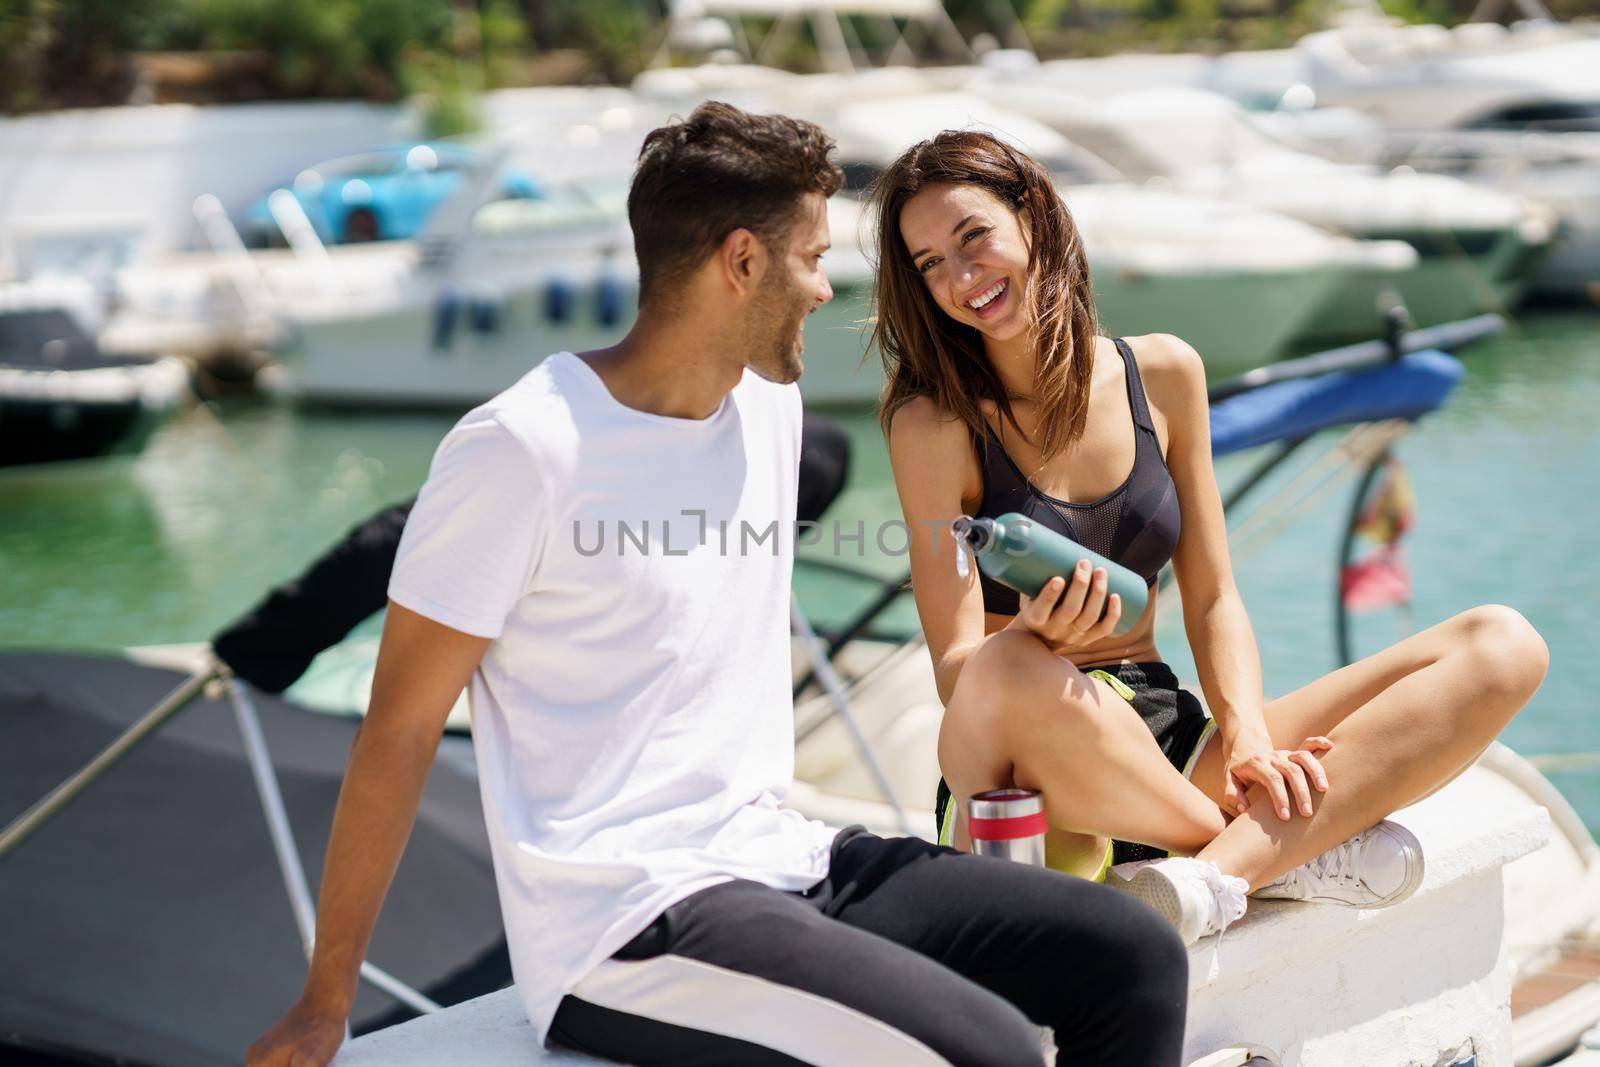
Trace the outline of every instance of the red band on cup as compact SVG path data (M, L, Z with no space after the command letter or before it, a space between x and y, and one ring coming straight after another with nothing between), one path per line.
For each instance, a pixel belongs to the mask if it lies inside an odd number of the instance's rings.
M1043 812L1028 815L995 819L969 818L968 823L969 836L975 840L994 841L1014 840L1046 834L1049 822Z

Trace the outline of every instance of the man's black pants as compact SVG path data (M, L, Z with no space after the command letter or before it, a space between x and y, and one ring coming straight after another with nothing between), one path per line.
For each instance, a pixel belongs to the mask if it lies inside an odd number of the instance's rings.
M1059 873L998 859L966 855L913 838L882 839L853 827L835 839L829 877L805 893L786 893L744 880L719 884L677 903L564 997L551 1030L552 1043L630 1064L711 1066L812 1064L818 1067L1036 1067L1043 1062L1037 1026L1054 1029L1058 1063L1170 1067L1180 1060L1187 991L1187 954L1174 930L1145 905L1114 890Z

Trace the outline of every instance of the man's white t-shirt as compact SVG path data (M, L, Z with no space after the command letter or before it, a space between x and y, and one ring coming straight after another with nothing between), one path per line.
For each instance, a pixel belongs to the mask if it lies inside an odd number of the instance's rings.
M780 806L794 774L789 615L801 413L797 387L772 384L747 371L713 416L700 420L656 416L621 405L585 361L561 352L461 420L443 440L405 529L389 589L393 601L454 629L493 639L469 688L478 774L515 980L541 1042L562 996L670 905L708 886L739 877L794 892L826 876L833 830Z

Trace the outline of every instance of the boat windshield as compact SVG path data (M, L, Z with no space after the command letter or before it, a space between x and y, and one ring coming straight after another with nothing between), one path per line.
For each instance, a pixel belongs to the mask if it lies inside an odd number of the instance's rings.
M1600 101L1571 101L1549 100L1522 103L1499 108L1464 124L1468 129L1563 132L1572 131L1600 132Z

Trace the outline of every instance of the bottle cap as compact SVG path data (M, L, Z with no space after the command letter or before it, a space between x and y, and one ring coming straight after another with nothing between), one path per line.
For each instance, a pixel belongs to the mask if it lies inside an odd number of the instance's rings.
M987 518L975 518L963 515L951 523L951 532L957 543L956 556L956 568L958 577L965 580L970 574L970 554L986 551L994 539L994 521Z

